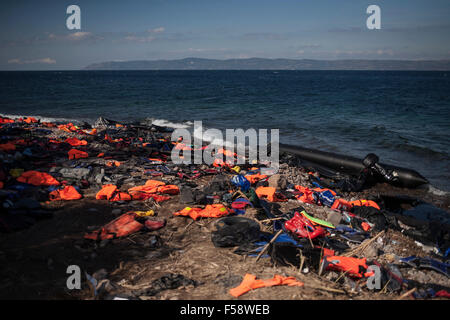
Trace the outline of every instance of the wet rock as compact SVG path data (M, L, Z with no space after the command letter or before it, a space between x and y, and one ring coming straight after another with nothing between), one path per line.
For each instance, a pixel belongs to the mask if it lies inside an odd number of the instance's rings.
M107 273L106 269L103 268L98 270L93 274L92 273L92 277L96 279L98 281L105 279L106 279L106 278L108 274L108 271Z
M88 178L91 171L90 169L86 168L63 168L58 172L60 173L62 177L68 178L79 179L86 179Z
M120 215L122 212L122 210L118 208L114 209L111 211L111 214L116 215Z
M269 187L273 187L280 190L284 190L285 189L287 184L287 180L284 175L276 174L275 174L270 177L269 176L268 183Z
M342 219L342 215L338 212L334 211L332 211L328 213L327 217L327 221L331 223L335 226L339 225L340 224Z

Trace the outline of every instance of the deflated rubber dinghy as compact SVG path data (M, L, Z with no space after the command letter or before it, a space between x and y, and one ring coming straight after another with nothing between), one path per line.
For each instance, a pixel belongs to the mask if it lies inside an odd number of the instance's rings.
M305 161L332 169L346 174L357 175L365 168L370 168L377 172L389 182L402 187L415 188L421 185L427 184L428 180L418 173L417 171L410 169L378 163L378 158L376 155L372 154L367 155L365 159L360 159L353 157L347 156L311 149L279 143L279 152L286 152L294 154L298 156Z

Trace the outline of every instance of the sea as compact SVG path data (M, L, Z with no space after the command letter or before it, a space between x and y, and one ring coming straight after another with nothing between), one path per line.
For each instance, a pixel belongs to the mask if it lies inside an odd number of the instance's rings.
M414 169L426 177L437 190L450 192L450 72L378 71L224 71L205 70L163 71L46 71L0 72L0 114L4 116L34 116L47 121L84 121L92 123L100 116L117 121L128 122L150 119L157 125L178 128L190 128L195 121L202 121L204 128L231 129L279 129L279 142L363 158L368 153L376 153L383 163Z

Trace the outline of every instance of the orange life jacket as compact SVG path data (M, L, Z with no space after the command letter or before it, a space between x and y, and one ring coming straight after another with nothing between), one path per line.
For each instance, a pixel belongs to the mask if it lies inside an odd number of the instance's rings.
M18 183L19 182L31 184L37 186L43 186L60 185L60 183L53 177L49 174L43 172L35 171L27 171L22 173L20 177L17 178Z
M88 157L88 153L86 152L75 149L71 149L68 153L68 156L70 160L75 159L86 158Z
M65 186L64 188L59 190L55 190L49 193L49 197L51 201L60 200L77 200L82 198L82 195L72 186Z
M82 146L87 145L87 141L85 140L80 140L76 138L72 137L74 138L68 138L64 141L67 143L71 145L72 146Z
M116 219L107 224L100 229L90 233L85 234L84 238L94 240L101 240L117 238L126 236L136 232L142 229L144 225L135 220L136 214L132 212L130 212L122 215Z
M111 167L115 166L118 167L121 165L121 162L117 161L113 160L115 161L108 161L106 162L106 166Z
M174 213L174 215L179 216L188 216L195 220L196 220L201 217L216 218L222 217L227 215L234 211L228 210L224 205L220 204L213 204L211 205L206 205L205 209L197 208L193 208L187 207L179 211Z
M296 190L301 192L302 194L296 197L298 200L304 203L315 203L315 201L313 195L313 191L307 187L304 187L299 185L295 185L295 188Z
M266 197L268 201L273 202L287 201L287 199L282 199L277 197L276 192L276 188L274 187L258 187L255 191L258 197L259 198Z
M174 195L178 194L180 191L178 187L179 186L173 185L164 185L158 187L157 190L158 193Z
M285 277L280 275L276 275L270 279L256 279L256 276L251 274L246 274L243 279L240 285L236 287L229 290L229 292L232 296L237 297L246 293L247 292L258 288L275 286L279 285L298 286L302 286L305 284L292 277Z
M257 183L259 181L268 177L267 175L262 175L259 173L251 175L246 175L245 178L252 184Z
M96 194L96 199L99 200L105 200L103 199L109 200L117 190L117 186L110 184L106 184L108 185L104 185L100 191Z
M325 256L324 259L326 259L327 265L326 269L339 271L345 272L350 276L360 278L374 274L372 272L366 272L368 267L366 258L361 258L363 259L351 257L337 256Z
M350 211L353 206L351 203L345 200L340 198L341 199L336 199L331 208L331 209L335 209L345 211Z
M357 200L349 202L352 206L360 206L373 207L379 210L380 210L380 208L377 203L371 200Z
M10 142L8 142L4 144L0 144L0 150L5 151L12 151L16 150L16 146L12 143Z

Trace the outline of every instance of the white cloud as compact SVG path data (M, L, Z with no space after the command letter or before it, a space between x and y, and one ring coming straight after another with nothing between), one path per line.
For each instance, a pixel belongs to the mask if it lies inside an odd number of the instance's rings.
M74 32L76 33L72 33L66 37L69 39L74 40L79 40L84 39L92 35L92 33L90 32Z
M159 28L149 29L148 32L151 33L161 33L165 31L165 28L163 27L157 27Z
M8 60L8 64L55 64L56 62L56 60L51 58L46 58L30 60L23 60L15 58L16 59L12 59Z

